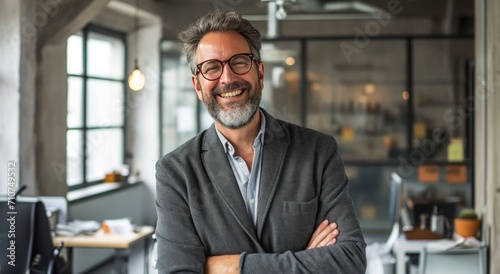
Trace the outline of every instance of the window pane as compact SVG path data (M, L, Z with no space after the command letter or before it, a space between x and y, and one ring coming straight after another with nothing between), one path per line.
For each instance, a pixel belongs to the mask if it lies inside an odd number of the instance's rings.
M191 73L185 57L182 53L180 48L177 42L164 41L162 44L162 64L163 68L162 75L162 132L163 136L162 143L163 149L162 153L167 153L194 136L197 132L197 103L198 99L191 82ZM203 105L200 110L202 116L209 115Z
M97 130L87 130L87 161L86 165L87 169L87 181L95 181L104 179L106 173L109 173L121 167L123 163L123 134L121 129L101 129Z
M83 39L81 33L70 36L67 41L67 74L74 74L83 75Z
M201 102L197 105L199 105L200 117L200 131L204 130L208 128L213 124L214 120L210 115L208 112L204 103Z
M277 118L296 124L301 124L300 113L300 79L299 68L301 67L300 46L298 42L267 42L263 44L261 58L265 65L264 88L262 92L262 97L261 106Z
M68 77L68 95L67 102L68 106L67 113L67 125L69 128L76 127L83 127L83 83L82 78L78 77Z
M67 130L67 150L66 169L66 176L67 184L70 186L82 183L83 181L83 167L82 163L83 155L83 143L82 139L83 135L81 130Z
M415 40L414 45L414 94L413 99L415 114L415 120L412 145L414 149L423 151L426 157L430 159L445 161L462 161L466 159L466 149L468 145L466 136L467 118L471 118L470 107L466 101L467 97L472 95L472 91L467 89L468 62L474 58L474 39L448 39L446 40ZM458 155L451 152L458 149Z
M404 156L407 146L407 102L404 94L406 83L406 53L404 41L371 41L370 45L355 54L345 55L341 49L343 41L320 41L308 43L308 69L307 126L331 135L335 137L339 143L339 147L345 160L374 160L397 159L400 155Z
M89 76L93 76L107 78L120 79L124 79L124 60L125 54L123 41L117 38L106 36L102 34L91 32L87 43L87 59L88 57L87 67Z
M87 127L123 126L124 104L124 88L123 83L103 80L93 80L88 80L87 93Z

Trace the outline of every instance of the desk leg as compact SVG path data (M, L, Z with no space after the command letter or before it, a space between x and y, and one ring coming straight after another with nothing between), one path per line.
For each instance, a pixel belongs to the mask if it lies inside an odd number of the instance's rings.
M127 274L128 272L128 264L129 250L127 249L115 249L115 273L120 274Z
M406 266L405 257L406 253L403 251L399 251L399 249L397 253L396 270L396 274L406 274Z
M68 271L67 273L70 274L74 273L73 272L73 248L71 247L64 247L65 250L66 248L66 256Z
M149 259L150 253L149 255L150 247L150 237L146 237L146 238L144 241L144 274L149 274Z

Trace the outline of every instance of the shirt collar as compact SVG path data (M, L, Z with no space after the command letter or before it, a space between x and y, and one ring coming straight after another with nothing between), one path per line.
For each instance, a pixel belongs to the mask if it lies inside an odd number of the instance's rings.
M266 119L262 111L259 109L261 120L260 129L258 134L254 141L253 147L259 146L259 145L263 144L263 142L266 124ZM216 132L223 146L225 153L228 153L228 150L231 155L234 154L234 149L230 142L229 142L217 128L217 126L215 126Z

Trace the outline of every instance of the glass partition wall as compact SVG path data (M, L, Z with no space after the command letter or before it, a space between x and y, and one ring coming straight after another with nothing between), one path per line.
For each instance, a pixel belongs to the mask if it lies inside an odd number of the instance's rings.
M468 104L473 96L473 70L474 42L472 37L377 37L362 46L353 38L306 38L302 37L265 40L261 52L265 68L265 80L261 106L278 118L314 129L336 137L350 181L350 190L364 232L389 233L392 225L389 218L390 173L396 171L403 179L406 198L415 203L453 203L459 206L473 206L473 133L472 129L473 113ZM176 41L166 41L161 44L162 61L161 110L161 155L169 152L211 124L212 120L197 97L191 83L191 73Z

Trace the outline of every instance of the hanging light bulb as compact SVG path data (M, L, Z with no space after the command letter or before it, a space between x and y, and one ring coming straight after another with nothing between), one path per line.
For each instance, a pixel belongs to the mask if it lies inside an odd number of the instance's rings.
M130 88L134 91L139 91L144 88L145 84L145 77L143 73L139 70L137 62L136 58L134 68L131 74L129 75L128 80L128 84Z
M136 56L134 64L134 68L131 74L129 75L128 80L128 84L131 90L135 91L139 91L143 89L145 85L145 77L143 73L139 70L137 58L138 44L138 11L139 9L136 0L135 5L135 53Z

